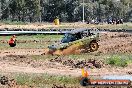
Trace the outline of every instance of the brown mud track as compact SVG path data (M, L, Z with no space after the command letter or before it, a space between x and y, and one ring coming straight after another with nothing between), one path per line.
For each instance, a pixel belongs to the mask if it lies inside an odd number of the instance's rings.
M98 42L99 44L99 48L97 52L105 54L110 53L127 53L132 54L132 34L128 33L116 33L118 32L112 33L109 32L107 33L108 32L100 34L100 41ZM44 51L48 49L17 49L13 48L15 49L6 50L2 51L4 50L0 50L0 54L1 56L4 55L11 55L9 54L18 55L41 55L41 54L46 52ZM71 54L80 54L82 50L80 48L82 47L76 46L71 46L66 49L62 51L59 50L53 54L56 54L61 55L64 54L64 55ZM44 42L45 45L46 42L42 41L35 41L37 40L29 41L24 41L20 40L20 41L18 40L19 43L17 44L22 43L30 43L32 42L37 43ZM6 41L2 41L1 39L1 42L6 43L8 42ZM52 42L50 41L46 41L48 42Z
M126 66L128 67L120 68L112 67L108 65L105 65L102 61L98 60L80 60L82 61L77 60L73 60L69 59L64 56L57 57L50 60L35 60L30 57L30 55L43 55L45 49L20 49L12 48L14 49L0 50L0 69L1 73L13 73L15 72L20 73L24 72L25 73L38 73L36 74L42 73L46 73L54 75L61 75L70 76L74 76L76 77L81 76L81 68L85 66L90 68L89 73L90 76L94 76L113 75L128 75L126 74L132 75L132 65ZM125 53L132 54L132 34L126 33L102 33L104 34L100 34L99 49L99 50L95 52L99 53L97 52L104 54L115 53ZM72 46L70 47L64 51L63 52L63 53L67 54L80 54L80 50L79 52L80 47L76 46ZM63 85L62 87L56 86L52 87L55 88L65 88ZM27 41L30 42L34 42L36 41ZM105 87L108 88L114 88L112 87ZM62 53L58 51L59 54ZM101 87L96 87L99 88L103 88ZM67 88L71 88L73 87L69 87ZM41 41L36 42L38 43ZM127 87L130 88L132 87ZM75 88L74 86L73 88Z
M57 58L49 60L34 60L31 58L27 56L19 55L6 55L8 56L1 57L0 60L0 71L3 73L17 72L18 73L24 72L25 73L47 73L53 75L61 75L72 76L76 77L81 76L81 68L85 66L91 68L89 71L90 76L96 76L111 75L115 74L116 75L125 75L131 72L132 72L132 68L131 70L132 65L129 66L124 68L116 68L103 64L104 63L98 60L86 60L88 61L80 60L82 61L74 60L70 60L66 58L62 57L61 58ZM105 73L102 73L102 71L105 71Z
M98 52L103 53L116 53L114 54L119 53L127 53L132 54L132 34L130 33L120 33L114 32L116 33L109 33L101 34L100 37L99 46L100 44Z
M104 69L104 66L100 63L100 66L102 67L94 67L95 62L99 62L100 61L95 60L97 61L92 60L84 61L70 60L66 58L59 57L54 59L42 61L43 60L31 60L33 59L27 56L21 55L6 55L8 56L1 57L0 60L0 71L5 74L7 75L7 73L15 73L13 72L22 73L38 73L36 74L43 73L47 73L53 75L62 75L69 76L80 77L81 75L81 64L77 64L83 62L83 64L85 67L88 63L93 64L93 65L89 71L89 76L96 76L113 75L125 75L129 72L132 72L131 68L132 66L131 66L124 68L114 68L108 67L107 69L107 65ZM12 81L11 79L7 85L0 85L0 88L38 88L38 87L26 85L18 85L16 81L12 79ZM52 88L84 88L80 86L73 86L63 85L59 85L53 84ZM127 87L122 87L104 86L89 86L85 88L131 88L131 86ZM92 68L93 67L95 68Z
M2 56L11 55L40 55L44 53L44 49L10 49L8 50L0 50L0 54L1 58Z
M103 63L99 61L82 61L72 60L61 58L55 58L49 61L45 60L47 61L35 61L31 59L33 58L28 58L28 56L33 55L43 55L44 51L44 49L17 49L13 48L15 49L0 50L0 58L5 58L0 60L1 66L0 65L0 70L4 72L4 71L11 72L23 72L23 71L27 73L43 73L47 72L51 74L56 74L61 73L59 74L66 75L78 76L82 73L80 71L83 66L88 66L95 69L96 70L91 71L91 75L105 75L100 71L104 70L106 71L105 74L118 74L118 73L125 74L131 73L132 71L130 68L131 66L121 69L109 69L110 67L107 68L107 65L104 69ZM101 34L99 44L100 46L98 51L95 52L97 52L105 54L110 53L127 53L132 54L132 34L124 33L107 33L105 34ZM65 53L74 54L80 53L80 51L79 51L76 53L75 53L76 49L77 49L81 48L77 46L72 46L70 47L64 51L62 52ZM121 72L116 73L118 72L116 70L120 71ZM59 52L59 53L63 53L61 52ZM109 71L113 70L112 71L112 72ZM4 67L5 69L2 68ZM23 56L24 54L24 58ZM14 58L16 59L13 59ZM99 68L101 69L98 69ZM24 69L26 70L23 70Z
M49 62L57 62L62 64L66 66L69 66L73 68L80 68L80 69L84 67L89 68L101 68L105 66L106 65L102 62L104 61L99 61L98 59L98 61L94 59L92 60L93 59L85 60L80 60L82 61L78 60L73 60L66 58L62 57L58 57L54 59L49 60L51 61Z
M69 76L67 75L77 76L81 74L79 71L79 69L74 69L69 66L62 65L61 63L55 62L51 62L47 60L34 60L31 58L27 56L21 55L9 55L1 57L0 58L0 71L3 72L15 72L22 73L20 72L29 73L47 73L57 75L65 75ZM69 74L66 73L68 72ZM75 74L76 73L78 74Z

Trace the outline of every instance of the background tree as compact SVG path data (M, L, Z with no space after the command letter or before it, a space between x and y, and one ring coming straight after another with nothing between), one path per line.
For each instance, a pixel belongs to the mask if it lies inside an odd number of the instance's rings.
M0 0L0 19L3 20L19 21L28 22L36 22L41 21L46 22L53 22L53 20L57 17L63 22L71 22L82 21L83 5L83 0ZM89 21L93 19L104 20L105 20L110 17L117 18L117 19L120 18L124 19L124 21L130 21L128 20L132 19L132 0L84 0L85 4L84 3L85 9L85 21Z

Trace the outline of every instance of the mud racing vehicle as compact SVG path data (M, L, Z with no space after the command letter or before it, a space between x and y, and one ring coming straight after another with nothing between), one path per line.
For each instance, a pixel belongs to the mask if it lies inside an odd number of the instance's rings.
M58 50L63 52L65 50L69 47L71 46L75 46L80 47L86 50L89 50L91 52L97 51L99 47L98 43L99 39L99 33L91 33L89 29L74 29L74 30L66 32L64 35L64 37L62 39L60 44L56 44L55 46L55 44L50 46L48 46L49 50L49 53L52 54Z

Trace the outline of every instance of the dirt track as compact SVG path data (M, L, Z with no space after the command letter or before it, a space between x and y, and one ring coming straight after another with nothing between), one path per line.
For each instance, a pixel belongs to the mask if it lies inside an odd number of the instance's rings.
M98 77L106 75L132 75L132 64L131 64L124 68L120 67L116 68L117 67L112 67L108 65L103 63L102 61L97 59L95 60L75 60L67 58L64 56L57 57L57 56L51 59L41 60L43 59L34 59L29 56L35 55L39 55L37 56L43 55L45 49L37 49L19 48L7 48L9 49L1 50L0 51L0 70L1 74L5 75L9 73L28 73L30 74L35 73L39 74L40 73L47 73L53 75L58 75L73 76L77 77L81 76L81 68L83 67L87 67L90 76ZM132 34L122 33L102 33L104 34L100 34L100 41L98 42L100 47L99 46L99 50L93 53L99 53L102 55L111 54L126 53L132 55ZM70 54L74 52L74 54L80 54L80 52L75 52L75 49L78 47L73 46L64 51L64 53L70 53ZM28 43L32 42L39 43L43 41L40 41L18 41L20 43ZM0 41L3 44L7 44L7 40L6 42ZM5 86L3 87L2 85L2 88L6 88ZM46 43L44 40L44 44ZM27 88L29 87L25 87L23 88ZM101 88L103 87L99 87L97 88ZM19 87L22 88L24 87ZM1 88L1 84L0 86Z
M118 33L114 32L116 33L107 33L101 34L100 41L99 43L100 47L98 51L102 53L116 53L114 54L119 53L128 53L132 54L132 34L130 33Z
M117 32L113 33L115 32L111 33L108 32L100 34L100 41L98 42L99 44L99 50L97 52L105 54L110 53L130 53L131 55L132 51L132 34L130 33L115 33ZM45 49L25 49L27 48L23 49L25 48L21 49L17 48L18 49L12 48L14 49L6 50L0 50L0 56L7 55L11 55L9 54L16 55L42 55L40 54L44 53ZM28 41L30 40L26 41L19 40L16 42L20 43L41 43L39 42L43 43L42 42L45 44L47 42L52 42L50 41L38 41L36 42L36 40L32 41ZM75 49L73 48L80 48L77 46L78 47L74 46L69 47L68 49L64 50L64 53L69 53L69 54L73 53L73 51L78 54L80 52L75 52ZM6 44L8 42L6 41L1 41L3 40L0 41L2 44ZM59 51L56 53L60 53Z
M40 55L44 53L44 49L10 49L8 50L0 50L0 54L1 58L2 56L11 55Z
M44 53L44 49L17 49L13 48L15 49L5 50L0 50L0 71L5 72L17 72L34 73L45 73L54 74L59 75L57 74L65 75L80 76L81 74L81 69L79 68L72 68L72 66L62 64L62 63L46 61L35 61L31 59L33 58L28 58L28 56L33 55L40 55ZM120 33L103 33L105 34L101 34L99 44L100 46L98 51L95 52L105 54L110 53L127 53L132 54L132 34ZM90 75L100 75L117 74L127 74L128 72L132 72L131 67L132 66L128 66L128 67L120 69L121 68L101 67L100 69L96 68L90 70ZM24 57L18 56L20 55L25 55ZM102 71L105 71L105 73L102 73ZM73 52L68 51L71 53Z
M22 73L20 72L29 73L46 73L56 75L65 75L70 76L68 75L74 76L76 77L81 76L81 69L77 67L71 67L74 65L67 65L71 63L65 64L60 63L61 61L60 62L54 61L44 60L46 61L38 60L33 60L30 58L26 56L16 55L8 55L10 56L5 56L0 58L0 70L3 74L4 71L6 73L11 72L15 72ZM91 69L89 70L89 74L92 76L99 76L108 75L117 74L122 75L127 74L131 72L132 72L131 65L125 68L119 69L121 68L112 68L108 66L104 67L105 66L101 66L101 68L97 68ZM64 60L68 62L69 61L65 59L67 58L61 58ZM102 73L102 71L105 71L105 73Z

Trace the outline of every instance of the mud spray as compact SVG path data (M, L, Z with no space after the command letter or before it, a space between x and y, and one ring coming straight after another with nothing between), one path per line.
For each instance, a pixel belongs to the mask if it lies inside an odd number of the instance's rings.
M74 44L76 45L71 45L71 46L63 50L58 50L53 53L53 55L63 55L76 54L80 54L81 52L81 50L82 46L78 44Z

